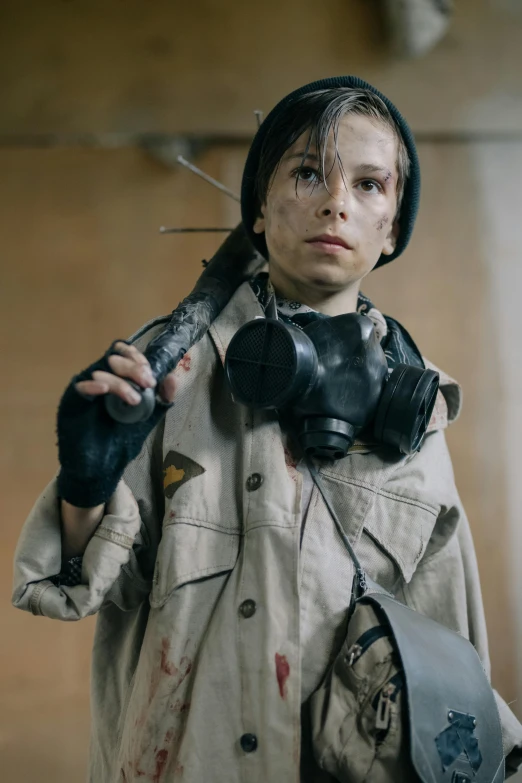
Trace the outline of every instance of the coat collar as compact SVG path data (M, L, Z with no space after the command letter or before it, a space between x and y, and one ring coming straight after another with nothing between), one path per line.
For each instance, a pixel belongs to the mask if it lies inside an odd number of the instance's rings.
M228 303L210 326L209 333L215 345L222 364L224 365L226 352L233 337L240 327L256 317L264 317L264 312L258 300L249 283L245 282L238 288Z

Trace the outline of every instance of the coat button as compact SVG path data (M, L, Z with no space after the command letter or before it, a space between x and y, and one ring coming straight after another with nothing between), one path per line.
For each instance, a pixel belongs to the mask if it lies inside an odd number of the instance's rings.
M257 473L252 473L247 479L246 483L246 487L249 492L257 490L261 486L263 482L263 478L261 474Z
M241 747L244 752L248 753L252 752L256 750L258 746L258 741L256 735L250 733L246 733L240 737L240 743Z
M256 610L256 605L255 601L251 599L247 599L241 603L239 609L240 613L243 617L247 619L251 617L255 614Z

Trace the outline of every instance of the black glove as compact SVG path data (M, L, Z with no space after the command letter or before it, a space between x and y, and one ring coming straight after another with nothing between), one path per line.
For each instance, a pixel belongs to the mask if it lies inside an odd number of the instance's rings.
M81 395L75 390L75 384L81 381L92 380L92 373L98 370L112 372L107 358L115 352L112 346L103 357L71 380L61 400L58 410L57 427L59 458L61 469L58 478L58 492L60 497L75 506L86 508L97 506L107 501L113 494L126 467L140 452L147 437L172 405L158 401L150 417L144 421L131 424L124 424L114 421L105 410L104 395L89 397Z

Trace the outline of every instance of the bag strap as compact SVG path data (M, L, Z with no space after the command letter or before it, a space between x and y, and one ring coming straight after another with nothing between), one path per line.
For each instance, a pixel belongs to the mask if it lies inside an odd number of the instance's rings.
M354 565L355 571L354 581L352 587L352 601L359 600L368 590L367 576L343 528L326 492L320 475L311 458L307 455L306 460L307 466L314 482L323 500L348 553Z

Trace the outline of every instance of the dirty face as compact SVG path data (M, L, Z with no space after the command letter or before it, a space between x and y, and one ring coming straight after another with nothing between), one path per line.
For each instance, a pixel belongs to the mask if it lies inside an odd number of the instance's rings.
M269 256L270 277L277 291L309 291L316 294L332 294L354 285L372 270L381 254L389 255L394 251L398 227L394 220L397 207L397 141L392 131L381 124L364 116L348 114L339 123L336 154L333 132L328 141L325 160L325 183L317 148L311 145L306 160L302 160L309 136L307 131L287 150L274 174L266 199L254 227L256 233L265 232Z

